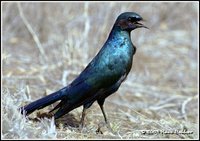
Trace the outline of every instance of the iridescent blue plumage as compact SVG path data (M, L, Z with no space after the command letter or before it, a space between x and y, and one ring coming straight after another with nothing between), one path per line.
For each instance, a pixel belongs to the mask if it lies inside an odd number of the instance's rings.
M133 56L137 50L134 46L131 41L130 32L137 28L146 27L138 22L142 20L142 17L136 13L132 12L127 12L121 14L117 19L115 23L107 40L99 52L94 58L75 80L72 83L58 91L50 95L33 102L28 105L20 108L27 114L29 114L35 110L42 108L55 102L56 101L61 100L59 104L53 109L50 112L57 110L54 115L55 118L58 118L69 112L74 109L82 105L84 108L82 118L82 123L83 125L85 114L85 110L91 106L95 101L97 101L103 113L106 123L108 122L104 111L103 106L105 99L110 95L117 91L121 84L127 76L131 68Z

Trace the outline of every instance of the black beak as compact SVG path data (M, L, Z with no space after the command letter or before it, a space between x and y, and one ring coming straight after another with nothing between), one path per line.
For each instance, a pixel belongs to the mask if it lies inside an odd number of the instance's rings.
M135 22L134 25L138 28L143 28L141 27L145 28L150 29L141 23L137 22Z

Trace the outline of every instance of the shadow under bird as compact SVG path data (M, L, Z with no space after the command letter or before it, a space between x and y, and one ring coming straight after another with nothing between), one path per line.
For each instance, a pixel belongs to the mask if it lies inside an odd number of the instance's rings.
M120 14L115 22L113 27L107 40L96 56L92 60L76 79L72 81L69 85L51 94L20 108L22 114L28 115L37 109L43 108L55 102L60 100L59 104L53 108L50 112L57 110L54 115L55 119L59 118L64 115L76 108L83 105L83 109L81 121L81 125L84 126L84 118L87 110L96 100L100 107L104 117L106 123L109 124L105 114L103 105L106 98L110 95L117 91L121 84L126 78L132 66L132 62L133 56L136 51L136 47L132 43L130 35L131 31L138 28L148 28L139 22L144 20L140 15L134 12L126 12L121 14Z

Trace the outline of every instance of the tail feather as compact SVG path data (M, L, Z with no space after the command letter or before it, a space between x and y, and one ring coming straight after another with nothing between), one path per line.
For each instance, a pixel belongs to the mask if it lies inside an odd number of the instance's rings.
M57 101L62 99L63 95L62 91L58 91L56 92L51 94L47 96L37 100L27 105L20 108L22 114L25 113L27 115L38 109L40 109L49 105Z

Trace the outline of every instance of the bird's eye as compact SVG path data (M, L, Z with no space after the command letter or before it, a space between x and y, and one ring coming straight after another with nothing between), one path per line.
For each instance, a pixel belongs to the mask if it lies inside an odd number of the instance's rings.
M133 22L137 20L137 18L135 17L130 17L127 19L131 22Z
M129 17L128 20L131 21L131 17Z
M139 21L142 20L141 18L136 16L137 17L128 17L128 21L133 22Z
M128 18L128 19L131 23L133 21L131 17Z

